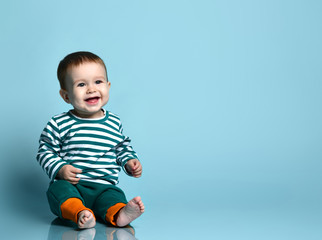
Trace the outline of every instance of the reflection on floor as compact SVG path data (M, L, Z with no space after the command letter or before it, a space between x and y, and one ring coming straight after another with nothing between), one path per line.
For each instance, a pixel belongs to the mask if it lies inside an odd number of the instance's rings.
M105 225L104 223L98 222L94 228L82 230L77 229L77 225L71 222L64 221L58 218L56 218L51 224L50 229L48 235L48 240L95 240L93 239L100 240L102 239L107 240L135 240L135 234L134 227L130 226L122 228L117 228Z

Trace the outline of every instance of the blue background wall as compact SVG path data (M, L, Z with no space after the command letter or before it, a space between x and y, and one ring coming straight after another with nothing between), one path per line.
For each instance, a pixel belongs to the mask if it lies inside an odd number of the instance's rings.
M137 222L138 226L149 226L159 218L179 227L182 221L209 227L218 224L225 230L231 224L242 229L244 218L254 224L270 216L272 226L280 226L296 219L288 226L293 238L307 236L311 239L321 238L321 220L322 117L321 110L322 2L313 0L301 1L232 0L226 1L144 1L74 0L64 1L14 0L0 3L1 97L2 101L1 128L1 166L0 170L1 206L11 225L23 226L23 220L18 220L17 216L45 221L55 218L49 211L44 193L48 183L47 177L35 160L40 133L51 116L71 109L60 97L56 71L59 61L70 52L83 50L93 51L105 60L112 85L110 102L105 108L121 116L126 134L130 136L144 166L144 176L140 179L133 179L122 174L120 185L130 198L140 194L145 201L148 212ZM274 238L289 233L281 228ZM256 227L259 236L265 229ZM222 239L228 236L217 232ZM140 240L147 234L142 231Z

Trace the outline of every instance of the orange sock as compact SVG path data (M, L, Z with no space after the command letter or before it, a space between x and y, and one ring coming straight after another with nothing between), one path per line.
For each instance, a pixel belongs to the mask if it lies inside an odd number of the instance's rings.
M95 218L94 214L91 209L85 207L82 202L79 198L68 198L63 204L62 202L60 209L61 207L62 217L65 219L71 220L77 224L78 222L78 213L84 210L86 210L90 211L93 215Z
M125 206L127 205L124 203L118 203L114 205L108 209L105 217L106 221L110 223L115 226L116 226L115 215Z

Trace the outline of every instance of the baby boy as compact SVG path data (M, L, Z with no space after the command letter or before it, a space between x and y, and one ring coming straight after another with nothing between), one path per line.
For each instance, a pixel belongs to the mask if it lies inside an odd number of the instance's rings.
M60 84L60 94L64 101L72 105L73 109L68 112L53 116L42 132L39 142L40 144L37 156L37 160L51 180L47 193L48 201L52 212L61 218L75 222L80 229L94 227L97 216L107 223L120 227L126 226L144 212L144 206L141 198L137 196L128 202L122 190L115 186L118 182L118 174L122 168L128 175L138 178L142 173L142 167L136 153L130 144L130 139L123 135L123 128L118 116L102 108L109 101L109 92L111 84L107 77L106 67L102 59L90 52L76 52L68 55L59 63L57 73Z

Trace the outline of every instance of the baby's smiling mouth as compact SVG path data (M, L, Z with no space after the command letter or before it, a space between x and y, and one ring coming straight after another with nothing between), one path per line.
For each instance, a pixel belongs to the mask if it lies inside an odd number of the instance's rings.
M97 103L100 98L98 97L92 97L85 99L86 102L90 104L94 104Z

